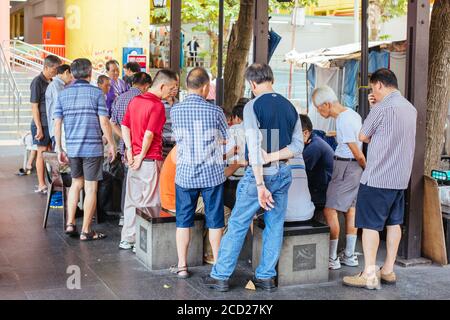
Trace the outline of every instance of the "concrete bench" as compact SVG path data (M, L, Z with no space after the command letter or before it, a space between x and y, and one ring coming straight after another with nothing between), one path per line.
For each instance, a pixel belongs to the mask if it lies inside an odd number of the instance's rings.
M286 222L284 226L284 238L280 258L277 267L278 279L278 286L284 286L319 283L328 281L329 234L330 230L328 226L314 220L310 220L305 222ZM259 217L254 223L253 255L252 260L253 271L258 266L261 255L262 247L262 234L265 226L263 218Z
M176 243L176 217L172 214L164 211L159 207L152 207L148 208L141 208L136 210L136 253L138 258L151 270L158 270L167 269L178 263ZM196 214L195 219L194 226L191 231L191 239L188 254L188 267L201 266L203 263L203 237L204 215Z

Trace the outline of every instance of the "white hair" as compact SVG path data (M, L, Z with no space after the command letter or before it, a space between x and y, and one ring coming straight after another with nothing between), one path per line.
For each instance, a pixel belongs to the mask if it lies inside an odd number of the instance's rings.
M313 92L312 99L313 97L313 103L314 103L316 107L321 105L325 103L332 103L339 102L339 101L333 89L328 86L323 86L316 88Z

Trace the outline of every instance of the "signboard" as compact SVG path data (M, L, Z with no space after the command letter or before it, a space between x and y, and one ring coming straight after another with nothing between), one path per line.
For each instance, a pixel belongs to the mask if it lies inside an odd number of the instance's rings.
M144 52L143 48L133 47L125 47L123 48L122 57L122 63L123 67L129 61L128 59L130 55L143 55L144 53Z
M135 54L131 55L131 53L128 57L127 61L130 62L136 62L140 65L141 69L142 72L146 72L147 66L147 56L142 54L139 55Z

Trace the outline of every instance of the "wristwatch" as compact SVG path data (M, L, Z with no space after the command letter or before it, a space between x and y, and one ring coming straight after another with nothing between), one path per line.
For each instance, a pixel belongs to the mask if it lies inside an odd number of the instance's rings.
M256 186L258 187L265 186L265 183L263 182L259 183L257 183Z

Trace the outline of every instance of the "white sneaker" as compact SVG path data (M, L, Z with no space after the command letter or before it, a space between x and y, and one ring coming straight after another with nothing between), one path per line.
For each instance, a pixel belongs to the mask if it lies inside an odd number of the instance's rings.
M331 259L333 258L329 257L329 269L334 270L340 269L341 267L341 265L339 257L335 258L337 259Z
M121 241L119 245L119 248L125 250L129 250L133 249L134 245L134 243L130 243L126 241Z
M346 256L345 252L344 251L340 254L339 258L341 263L347 266L354 267L360 266L359 265L358 257L354 254L351 256L350 257Z
M124 225L124 216L121 216L119 222L120 223L117 225L122 226Z
M133 246L132 252L135 253L136 253L136 246Z

